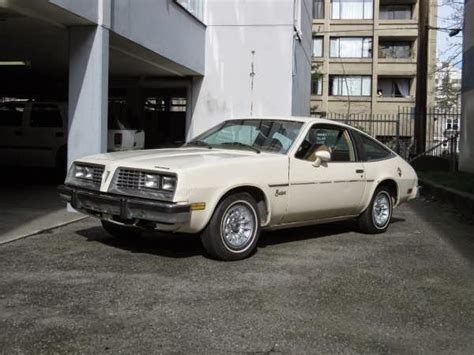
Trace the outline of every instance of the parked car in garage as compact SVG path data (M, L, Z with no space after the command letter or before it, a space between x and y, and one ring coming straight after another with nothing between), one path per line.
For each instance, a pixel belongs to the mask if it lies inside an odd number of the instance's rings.
M67 143L68 119L67 104L55 101L12 101L0 104L0 165L9 166L65 167L67 156L66 147ZM117 151L139 149L144 149L144 131L133 125L115 110L111 109L109 117L108 146L108 151Z
M117 151L133 150L142 149L145 147L145 132L140 126L138 117L133 117L132 113L131 113L125 100L112 100L109 102L108 113L108 152Z
M361 230L368 233L382 233L388 228L394 207L417 196L417 179L415 172L407 162L384 145L357 129L333 121L309 118L244 119L226 121L195 138L180 148L110 153L85 157L74 162L60 191L61 196L77 210L100 219L104 228L114 236L135 236L145 229L189 233L200 233L203 246L212 257L225 260L235 260L247 257L255 250L261 230L295 227L357 218Z
M0 165L9 166L26 166L49 167L63 166L67 155L66 145L67 141L67 107L64 103L52 102L12 101L0 104Z

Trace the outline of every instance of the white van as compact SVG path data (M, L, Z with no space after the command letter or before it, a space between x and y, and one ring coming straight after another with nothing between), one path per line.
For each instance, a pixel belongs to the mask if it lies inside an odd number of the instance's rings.
M48 101L11 101L0 104L0 165L11 166L64 167L67 157L67 103ZM109 115L108 147L108 151L116 151L138 149L144 149L144 131L134 127L127 127L126 122L120 121L120 116L115 114L113 108Z

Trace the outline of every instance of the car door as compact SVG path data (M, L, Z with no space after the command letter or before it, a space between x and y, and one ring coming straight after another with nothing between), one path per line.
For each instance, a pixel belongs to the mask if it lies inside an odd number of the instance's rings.
M60 105L56 103L33 103L31 107L28 123L24 134L25 138L28 142L28 146L24 150L24 156L30 166L35 166L54 167L56 164L56 155L59 148L66 144L66 131L64 115L65 114Z
M5 165L16 166L21 165L21 158L23 151L22 149L25 144L24 139L24 130L25 118L24 120L26 106L25 102L16 102L14 101L1 104L0 107L0 164Z
M358 161L356 148L347 129L343 126L327 124L316 124L309 128L304 140L299 147L295 155L290 157L288 205L288 212L284 222L297 222L353 215L357 213L366 185L366 179L363 164ZM315 152L320 149L330 150L331 157L329 161L316 166L315 161Z

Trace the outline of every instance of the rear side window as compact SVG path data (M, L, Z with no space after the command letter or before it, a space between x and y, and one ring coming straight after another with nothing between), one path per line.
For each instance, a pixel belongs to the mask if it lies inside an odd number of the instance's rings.
M0 126L5 127L17 127L22 126L22 122L23 114L25 108L25 104L16 104L8 103L6 104L0 105Z
M358 137L363 151L361 155L364 161L369 161L385 159L392 157L393 153L385 147L380 143L372 139L365 135L354 132Z
M61 128L63 125L61 114L57 105L51 104L34 104L32 108L30 122L30 127L38 127Z

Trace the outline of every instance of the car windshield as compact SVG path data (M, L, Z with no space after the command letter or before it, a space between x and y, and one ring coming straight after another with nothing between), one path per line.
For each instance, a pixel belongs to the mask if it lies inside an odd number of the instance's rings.
M226 121L198 136L186 144L186 146L205 146L211 148L224 148L261 151L286 154L292 145L299 133L303 124L302 122L278 120L243 119L245 120L234 120Z

